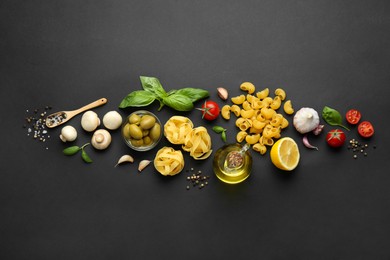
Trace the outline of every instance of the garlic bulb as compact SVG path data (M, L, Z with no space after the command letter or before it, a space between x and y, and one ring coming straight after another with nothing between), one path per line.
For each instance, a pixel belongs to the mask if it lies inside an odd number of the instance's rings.
M293 124L297 131L303 134L310 132L317 128L320 122L318 112L312 108L304 107L299 110L296 113L293 119Z

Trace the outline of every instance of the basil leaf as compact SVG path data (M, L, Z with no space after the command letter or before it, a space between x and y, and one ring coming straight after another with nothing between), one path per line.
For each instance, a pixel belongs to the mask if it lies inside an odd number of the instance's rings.
M69 155L73 155L77 153L81 148L78 146L72 146L67 148L66 147L63 151L63 154L71 156Z
M160 82L157 78L153 77L140 76L140 80L143 88L144 90L152 93L157 97L163 98L167 96L167 94Z
M176 93L174 94L173 94L164 98L163 98L162 102L166 105L178 111L189 111L193 109L195 107L194 106L190 98L186 96L181 94Z
M176 94L181 94L186 96L190 98L192 102L195 102L201 99L205 98L209 96L209 92L206 90L201 89L197 88L184 88L177 90L173 93Z
M221 137L224 142L228 141L227 140L226 131L224 131L221 133Z
M156 99L155 95L147 91L143 90L139 90L137 91L133 91L122 100L119 106L119 108L133 107L137 107L146 106L150 104Z
M86 150L82 149L82 153L81 156L84 161L84 162L88 163L92 163L92 160L85 151Z
M349 131L350 130L346 127L342 125L342 117L340 113L336 110L327 106L326 105L323 109L322 113L322 117L329 125L338 126L342 127Z
M221 133L225 131L225 129L223 127L219 126L214 126L213 128L212 126L212 130L216 133Z

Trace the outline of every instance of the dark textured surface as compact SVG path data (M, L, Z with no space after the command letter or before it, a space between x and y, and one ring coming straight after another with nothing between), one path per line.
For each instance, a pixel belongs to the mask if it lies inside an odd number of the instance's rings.
M388 116L390 109L386 104L390 95L390 5L388 1L59 1L13 1L3 0L0 5L0 66L2 143L0 193L1 259L198 259L202 258L229 259L389 259L390 195ZM305 106L312 107L320 112L325 105L336 108L343 114L350 108L358 108L375 126L376 134L368 143L378 148L369 150L367 157L354 160L348 149L332 150L325 143L323 134L310 140L321 149L317 152L303 148L300 135L290 126L282 136L290 136L298 142L302 160L294 173L281 173L271 163L268 154L264 156L252 153L255 160L253 173L247 181L236 186L226 185L215 178L211 170L211 160L195 161L186 155L186 169L193 168L211 176L210 183L205 189L186 189L186 171L172 178L159 176L152 166L137 174L137 163L142 159L152 159L158 148L148 153L131 152L121 139L119 132L113 132L113 146L102 152L86 149L95 162L87 165L78 157L65 157L61 152L65 145L57 138L60 128L50 131L52 138L44 144L33 141L22 126L28 110L50 105L56 110L71 110L104 96L109 100L108 104L94 110L102 117L106 111L116 110L119 103L130 91L140 89L139 75L157 76L165 88L198 87L208 89L212 98L223 104L217 97L215 89L220 86L227 88L232 96L240 93L239 86L242 81L252 81L259 89L283 87L296 109ZM158 113L155 103L146 109L158 114L163 123L173 114L182 114L191 118L195 125L206 125L212 134L214 151L222 145L218 135L211 132L211 126L217 124L228 128L228 140L233 142L236 131L233 121L218 120L212 123L202 122L199 112L178 113L166 107ZM80 129L80 116L69 122L80 130L76 145L88 142L91 136ZM129 152L135 157L136 163L113 168L120 155ZM346 138L357 138L356 127L352 127ZM123 117L134 109L120 110ZM169 144L164 140L158 147Z

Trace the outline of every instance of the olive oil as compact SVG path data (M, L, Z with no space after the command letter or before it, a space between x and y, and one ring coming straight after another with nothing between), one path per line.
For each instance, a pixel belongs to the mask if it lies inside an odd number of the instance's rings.
M247 144L243 146L239 144L229 144L224 146L217 150L214 156L213 163L213 168L214 172L218 178L222 181L226 183L233 184L239 183L243 181L249 177L252 167L252 158L250 153L248 149L251 147Z

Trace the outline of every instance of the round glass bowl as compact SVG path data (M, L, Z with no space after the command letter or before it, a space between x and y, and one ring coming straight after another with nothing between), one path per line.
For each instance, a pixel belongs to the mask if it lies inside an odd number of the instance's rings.
M158 144L162 137L162 126L160 121L158 117L152 113L148 111L144 110L140 110L132 113L128 116L122 125L121 132L124 140L127 145L134 150L139 151L147 151L152 149Z
M233 144L227 144L216 151L213 161L213 169L216 176L222 181L226 183L233 184L239 183L243 181L249 177L252 167L252 159L251 155L249 151L249 145Z

